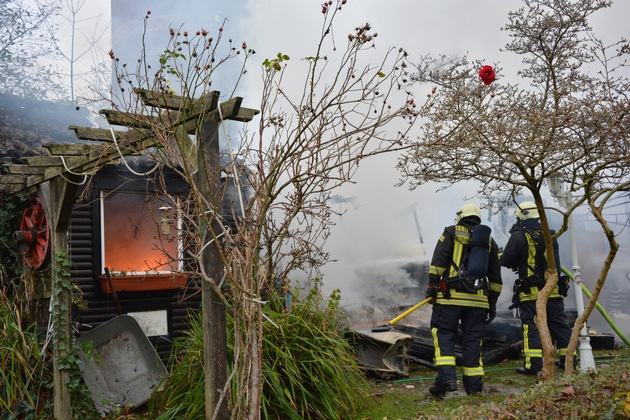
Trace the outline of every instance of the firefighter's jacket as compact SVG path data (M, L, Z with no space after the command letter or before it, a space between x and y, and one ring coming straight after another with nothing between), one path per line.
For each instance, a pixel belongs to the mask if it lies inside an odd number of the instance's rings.
M440 237L433 253L429 274L429 286L438 289L435 304L462 306L489 309L490 305L495 306L502 289L501 268L498 253L498 247L494 239L490 238L487 278L486 286L474 293L461 286L459 268L467 263L466 259L468 254L467 250L471 237L471 228L480 223L477 218L462 218L458 224L446 227Z
M548 266L545 254L545 244L539 219L527 219L517 222L510 230L511 234L500 258L501 265L516 271L518 275L515 285L515 291L520 302L535 301L539 292L545 285L544 276ZM562 298L556 285L548 299ZM555 262L559 266L559 260Z

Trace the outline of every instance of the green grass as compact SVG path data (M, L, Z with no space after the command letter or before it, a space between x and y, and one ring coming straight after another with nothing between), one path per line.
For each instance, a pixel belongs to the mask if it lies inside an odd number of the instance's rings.
M457 392L449 393L445 398L433 397L427 390L433 383L435 372L423 366L413 366L409 378L393 380L371 380L372 401L352 418L358 420L379 420L437 418L508 418L508 413L519 413L516 418L625 418L630 412L623 413L624 402L630 411L630 349L625 347L616 350L594 351L597 373L580 373L571 378L564 378L561 372L556 371L556 380L537 386L535 377L515 373L515 368L521 365L521 360L508 360L499 365L485 366L484 394L468 397L459 382Z

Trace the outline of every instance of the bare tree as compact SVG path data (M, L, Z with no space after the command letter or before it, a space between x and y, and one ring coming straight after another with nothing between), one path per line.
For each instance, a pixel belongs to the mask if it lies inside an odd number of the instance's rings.
M32 96L44 99L55 99L63 90L56 73L49 65L43 65L39 60L43 57L53 58L56 53L50 38L54 38L54 26L51 21L59 12L59 7L54 1L44 0L27 1L23 0L1 0L0 5L0 72L2 76L0 80L0 93L9 93L19 96Z
M425 57L417 66L416 81L429 85L431 97L422 136L398 163L403 183L408 181L410 189L427 182L439 182L445 188L462 181L476 180L479 188L470 195L515 197L525 191L532 195L540 212L549 265L546 275L546 284L537 301L537 323L543 346L544 362L542 380L553 378L555 352L546 323L546 302L558 279L552 251L552 238L541 192L550 176L567 182L571 191L583 193L563 212L564 222L556 237L566 230L569 215L581 204L587 203L600 223L610 243L610 251L598 280L596 290L583 315L576 322L567 359L571 362L580 329L593 308L617 249L615 234L604 220L603 209L614 192L628 189L628 78L620 72L630 51L625 39L608 46L597 39L588 23L589 16L612 3L608 0L525 0L523 8L509 14L505 30L510 32L512 39L505 49L522 57L523 66L517 74L524 80L519 84L500 83L501 67L485 67L481 61L470 61L466 58L436 59ZM567 364L567 370L572 372L572 363Z
M60 34L58 39L53 37L51 41L63 61L67 62L67 68L60 72L66 77L70 95L70 100L75 104L77 99L77 81L86 80L95 72L102 71L98 65L105 61L106 53L97 47L110 28L107 24L103 26L99 23L101 16L83 16L82 10L85 6L85 0L66 0L64 10L59 17L65 21L69 28L69 34ZM95 64L88 70L81 70L76 67L87 56L91 56ZM78 31L78 26L85 22L91 22L92 34L86 34ZM92 78L98 81L98 74ZM79 46L80 41L83 41L83 45Z
M219 251L224 267L222 287L212 286L232 313L234 321L234 365L230 367L232 388L238 393L231 408L232 418L259 418L262 398L262 326L265 321L263 310L269 291L291 287L292 279L299 275L312 279L319 276L319 268L330 259L325 247L334 212L328 203L331 193L340 186L350 182L361 160L377 155L407 149L407 136L421 112L410 93L402 89L407 81L407 51L391 47L380 58L374 59L376 35L368 23L361 24L345 37L346 47L338 50L332 25L346 0L335 0L316 10L323 18L321 37L315 51L303 60L308 64L299 89L285 85L292 68L290 57L281 53L264 61L261 69L263 91L257 128L251 132L245 131L236 138L224 122L218 129L227 142L224 153L226 163L222 168L225 189L230 185L236 192L228 209L213 207L212 200L200 190L198 180L207 168L198 166L198 141L172 122L180 119L185 110L157 113L142 106L133 93L147 89L167 98L175 93L193 102L208 95L215 75L226 70L225 64L239 57L243 58L240 76L246 75L245 67L256 52L245 43L226 43L222 26L213 36L205 29L190 31L172 28L170 44L160 59L160 68L153 69L143 61L135 74L126 73L126 67L116 63L120 92L128 97L118 99L119 108L140 116L144 124L153 116L156 141L151 157L178 171L192 185L186 224L192 243L187 250L196 267L204 267L200 252L209 242L220 243ZM193 273L204 282L211 280L203 269ZM229 398L229 382L222 390L222 398ZM194 236L208 227L210 233L204 238Z

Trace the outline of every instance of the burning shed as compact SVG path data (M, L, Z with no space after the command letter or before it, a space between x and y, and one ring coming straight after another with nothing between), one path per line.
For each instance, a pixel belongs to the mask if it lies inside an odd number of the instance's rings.
M182 219L179 213L188 190L187 184L167 167L148 176L138 176L122 165L105 167L95 175L72 212L69 233L69 254L72 264L71 279L82 291L85 309L75 309L73 317L80 333L86 332L120 314L127 314L136 318L146 335L150 338L164 362L168 359L172 340L185 332L187 311L200 305L201 297L191 280L185 273L184 243L181 231ZM140 174L149 164L141 164L135 167Z
M24 232L16 235L35 269L42 269L49 258L52 276L50 300L56 305L56 311L50 311L52 330L57 345L53 346L55 406L55 417L66 418L70 407L68 376L59 363L67 354L71 343L72 325L78 325L80 333L124 312L138 318L147 336L156 337L156 345L165 344L160 356L166 359L179 321L191 306L200 307L205 319L213 320L212 335L204 328L206 379L214 383L226 383L225 307L207 280L201 284L198 302L188 296L191 279L180 275L185 272L184 241L188 236L179 234L181 223L179 210L188 186L175 176L176 171L160 165L139 173L126 164L127 173L117 165L146 149L165 146L156 141L158 127L169 133L179 133L175 142L185 142L186 156L179 156L179 161L194 162L204 176L192 176L199 195L207 198L202 214L222 206L220 191L228 190L237 173L236 162L229 171L221 167L217 126L222 120L250 121L258 111L241 107L242 98L234 98L219 104L219 91L194 99L137 89L136 93L147 107L159 108L155 114L132 114L109 110L102 110L109 124L127 126L125 131L71 126L77 138L89 143L61 144L55 142L44 146L49 155L14 158L1 167L0 189L7 193L29 192L36 197L29 211L25 212ZM209 279L218 287L223 266L217 255L218 246L210 241L199 250L200 264ZM71 294L68 281L77 284L89 305L87 309L70 308ZM200 232L191 232L191 238L207 238L209 227L205 225L199 228ZM150 177L155 168L164 172L158 183ZM70 257L71 273L66 269L64 255ZM197 140L195 145L187 134L194 134Z

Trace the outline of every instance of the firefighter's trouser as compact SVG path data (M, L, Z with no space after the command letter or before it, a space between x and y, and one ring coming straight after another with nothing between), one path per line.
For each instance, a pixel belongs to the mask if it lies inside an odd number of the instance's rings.
M436 386L445 386L456 381L456 367L455 344L459 324L461 320L462 334L462 369L463 377L462 381L464 388L468 394L474 394L482 391L484 374L481 354L482 338L486 328L485 322L487 310L479 308L460 306L434 304L431 321L431 327L434 343L434 360L438 373L435 380Z
M520 315L523 333L523 345L524 367L537 373L542 370L543 361L542 346L539 333L534 320L536 313L536 300L520 302ZM547 323L552 340L557 349L561 364L564 365L565 357L567 353L567 348L571 335L571 330L564 309L563 299L559 298L553 298L548 300L547 305Z

